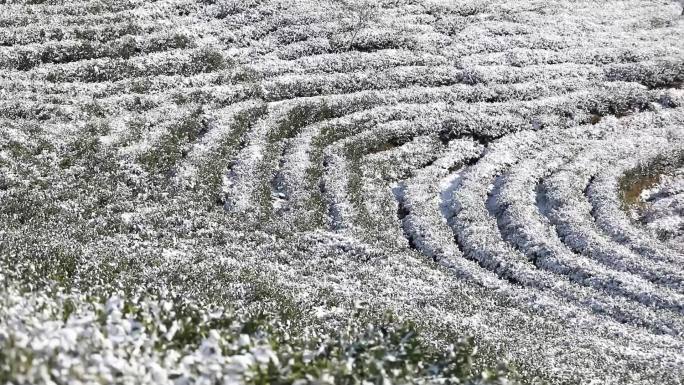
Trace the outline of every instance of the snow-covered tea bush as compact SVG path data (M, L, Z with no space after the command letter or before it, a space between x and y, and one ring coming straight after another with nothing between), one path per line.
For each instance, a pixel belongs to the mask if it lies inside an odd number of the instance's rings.
M473 366L473 358L477 353L470 340L460 340L440 351L421 341L413 325L388 316L371 319L362 304L356 304L354 316L336 330L314 329L311 324L303 325L302 319L290 320L278 313L239 314L221 309L202 308L181 299L167 300L151 297L125 297L122 292L105 299L74 292L65 292L55 287L45 288L41 293L25 292L12 286L3 290L3 307L0 311L0 319L5 327L0 333L0 378L3 382L22 384L49 383L146 383L165 384L190 383L307 384L360 383L407 383L515 384L505 378L510 374L504 367L478 372ZM358 323L363 318L368 324Z
M684 375L684 219L682 187L684 176L684 28L681 2L666 0L569 1L391 0L76 0L0 1L0 383L421 383L680 384Z

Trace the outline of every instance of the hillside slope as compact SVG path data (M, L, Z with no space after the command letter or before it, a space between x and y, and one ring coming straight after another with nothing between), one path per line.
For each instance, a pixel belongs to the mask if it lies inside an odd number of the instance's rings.
M197 305L253 308L289 306L332 327L353 313L357 303L415 321L435 346L442 347L459 336L472 335L484 354L483 364L509 360L526 380L540 377L552 383L679 384L684 376L684 223L681 199L684 159L684 22L681 4L670 0L579 1L293 0L85 0L63 1L1 2L0 17L0 274L8 283L2 293L7 304L50 285L93 295L135 297L145 293ZM4 312L0 326L24 318Z

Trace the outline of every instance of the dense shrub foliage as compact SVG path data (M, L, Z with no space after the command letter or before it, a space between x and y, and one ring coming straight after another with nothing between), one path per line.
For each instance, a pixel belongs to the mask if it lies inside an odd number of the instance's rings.
M362 304L356 304L353 316L334 330L317 328L301 319L288 319L285 313L267 312L240 314L220 309L201 308L180 298L165 301L151 296L127 297L118 292L107 299L63 291L56 287L45 288L39 293L25 292L12 285L3 289L4 302L0 315L4 327L0 334L0 377L3 383L31 384L67 380L72 383L181 383L314 384L400 383L512 384L504 367L477 373L472 364L476 351L470 340L461 340L439 351L420 340L414 325L388 316L372 318Z
M684 213L683 209L684 125L684 33L681 2L666 0L573 1L305 0L49 0L0 2L0 382L21 383L424 383L679 384L684 376Z

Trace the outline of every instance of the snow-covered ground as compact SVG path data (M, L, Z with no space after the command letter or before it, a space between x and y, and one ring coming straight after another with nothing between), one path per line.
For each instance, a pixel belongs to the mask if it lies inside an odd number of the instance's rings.
M666 0L589 1L371 0L49 0L3 2L0 9L0 279L0 382L226 383L252 381L275 360L283 378L325 352L320 346L345 325L358 329L387 312L414 323L428 346L442 352L462 337L471 336L480 353L473 358L476 369L507 361L524 383L681 384L684 370L684 25L681 2ZM272 326L279 342L234 326L259 312L289 314ZM421 378L380 371L374 375L428 382L439 379L426 368ZM296 378L308 381L342 381L325 371ZM290 337L318 353L285 351ZM361 362L341 358L331 365L359 370ZM396 365L394 353L386 353L383 365ZM224 323L229 308L239 321Z

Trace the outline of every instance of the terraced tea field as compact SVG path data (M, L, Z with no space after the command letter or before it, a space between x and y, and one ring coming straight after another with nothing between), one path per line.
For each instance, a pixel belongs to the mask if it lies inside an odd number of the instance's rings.
M0 279L0 383L295 383L434 382L470 378L471 383L683 384L684 374L684 27L682 4L671 0L577 1L299 0L36 0L0 2ZM412 332L375 329L386 312L410 323ZM374 348L339 337L343 335L382 341ZM440 357L459 357L457 366L429 364ZM264 328L240 317L275 317ZM477 352L463 353L458 346L477 345ZM503 372L482 371L505 361ZM339 352L324 343L341 340Z

